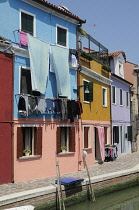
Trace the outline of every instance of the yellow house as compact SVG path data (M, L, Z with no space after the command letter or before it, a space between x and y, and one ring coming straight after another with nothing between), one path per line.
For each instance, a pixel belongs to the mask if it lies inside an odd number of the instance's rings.
M111 83L110 76L110 71L106 70L104 70L104 66L100 63L94 60L90 61L88 59L81 57L82 66L82 70L80 71L78 76L79 78L78 82L79 98L82 103L83 111L83 112L81 116L82 130L82 136L83 148L89 153L93 153L93 161L98 160L105 160L101 157L104 156L104 151L101 151L104 146L100 141L100 136L99 129L103 131L104 139L104 144L111 144L111 106L110 97L111 99L110 92Z

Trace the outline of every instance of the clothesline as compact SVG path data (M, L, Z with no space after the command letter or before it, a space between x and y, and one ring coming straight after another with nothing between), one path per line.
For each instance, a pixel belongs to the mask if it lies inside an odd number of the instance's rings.
M34 96L28 96L28 94L24 95L20 95L18 105L18 110L19 114L26 117L35 112L38 116L39 113L46 114L44 113L53 114L61 114L61 119L64 120L70 119L71 122L74 122L74 117L81 114L83 111L81 102L73 100L64 99L58 98L60 99L54 99L46 98L48 99L40 98L39 97L39 96L32 97Z
M64 97L60 97L54 98L49 97L37 96L29 94L15 94L15 96L20 96L18 97L23 96L37 97L44 99L52 99L53 100L58 99L62 99L73 100L78 101L78 99L69 99L65 97L64 99Z

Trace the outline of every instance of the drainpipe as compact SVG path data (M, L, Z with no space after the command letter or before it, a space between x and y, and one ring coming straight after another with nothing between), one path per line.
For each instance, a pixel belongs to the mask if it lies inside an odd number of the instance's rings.
M12 96L12 183L14 183L14 119L13 121L14 117L14 67L15 57L15 53L16 52L12 51L13 55L13 61L12 76L12 89L13 87Z

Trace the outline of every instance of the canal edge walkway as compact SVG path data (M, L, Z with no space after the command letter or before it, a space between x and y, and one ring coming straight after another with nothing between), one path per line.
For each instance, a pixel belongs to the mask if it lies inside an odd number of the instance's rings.
M92 173L90 172L91 176L91 183L93 184L112 179L133 174L139 173L139 154L138 152L127 155L122 156L124 157L120 157L116 160L112 162L105 162L102 166L97 164L89 168L90 171L94 170L95 172L95 170L100 168L102 170L99 174L92 176ZM18 192L14 193L7 190L7 194L3 195L0 196L0 207L8 205L13 203L22 201L28 199L34 198L40 196L49 194L57 192L56 191L56 186L54 185L56 177L51 177L49 181L49 186L42 187L38 187L33 189L27 190L24 188L27 183L28 182L22 182L22 189L18 190ZM75 178L76 176L84 178L84 182L83 180L82 185L86 185L87 181L88 183L88 178L86 178L87 176L85 175L86 171L87 170L84 170L70 174L66 174L66 176L71 176L72 174ZM3 187L7 186L5 187L11 186L11 188L15 185L16 188L16 183L11 184L10 182L10 184L2 185L2 188L0 185L0 191ZM33 179L32 184L36 182L35 181L39 183L39 180L34 180ZM115 170L116 171L112 171L111 167L108 167L111 165ZM105 172L104 174L104 170L105 168ZM42 181L41 178L40 181ZM119 168L118 166L119 163ZM48 177L47 180L49 179Z

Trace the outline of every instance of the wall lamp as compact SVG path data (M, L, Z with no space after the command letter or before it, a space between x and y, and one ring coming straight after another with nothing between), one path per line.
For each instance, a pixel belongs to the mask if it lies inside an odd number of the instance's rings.
M84 93L90 93L89 86L89 84L92 84L94 82L88 82L88 84L77 86L77 90L83 87L84 87Z

